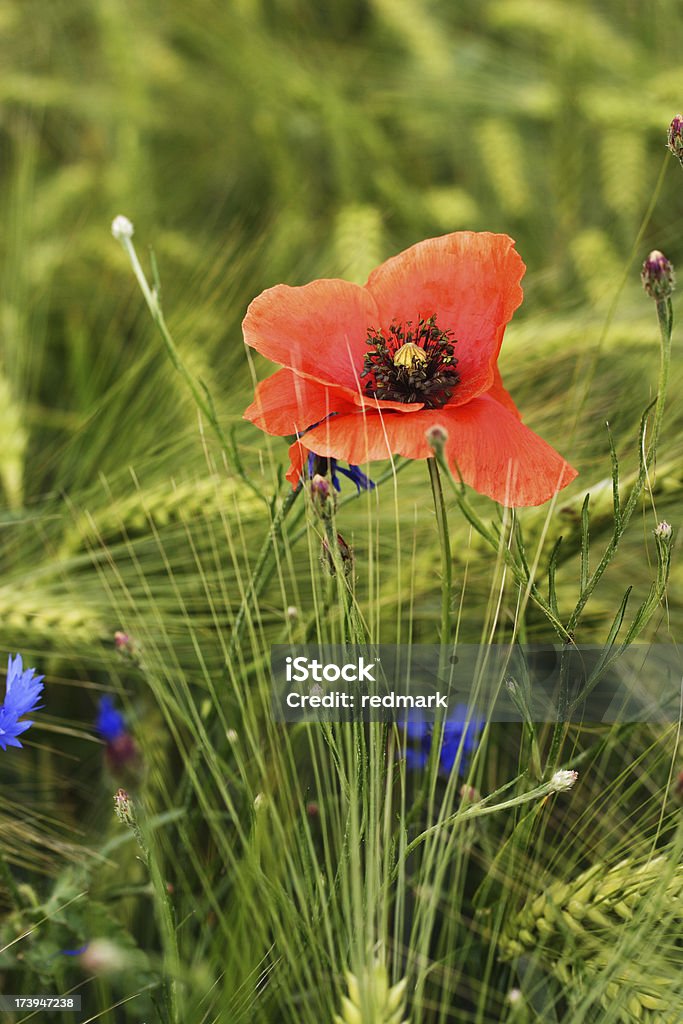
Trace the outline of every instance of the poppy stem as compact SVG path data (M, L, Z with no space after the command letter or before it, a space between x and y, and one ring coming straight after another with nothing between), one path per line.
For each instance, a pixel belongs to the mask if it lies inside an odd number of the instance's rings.
M450 638L450 612L451 606L452 572L451 552L446 509L440 473L437 460L434 456L427 459L440 543L441 561L441 589L440 662L445 661L446 647ZM440 664L440 675L444 667Z
M461 511L466 519L493 550L502 554L506 564L519 584L529 588L531 599L543 612L563 642L570 639L566 629L549 603L543 596L530 574L528 568L517 558L512 550L506 545L501 546L499 537L489 528L470 506L463 491L462 486L458 486L441 452L437 452L437 459L443 472L448 480Z

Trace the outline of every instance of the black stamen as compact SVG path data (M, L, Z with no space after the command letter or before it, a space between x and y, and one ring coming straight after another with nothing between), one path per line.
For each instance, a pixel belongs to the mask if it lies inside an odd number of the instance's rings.
M372 348L364 357L364 368L360 376L368 378L364 388L366 394L374 398L408 403L421 402L427 408L439 408L449 401L460 379L455 367L458 361L454 354L455 339L452 331L442 331L436 324L436 315L426 320L420 319L416 328L408 321L404 326L392 322L387 337L378 329L368 328L367 344Z

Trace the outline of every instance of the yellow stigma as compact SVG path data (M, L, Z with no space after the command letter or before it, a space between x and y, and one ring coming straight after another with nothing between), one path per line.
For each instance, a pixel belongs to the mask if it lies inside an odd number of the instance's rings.
M423 349L414 343L408 342L399 348L395 353L393 357L393 362L395 366L403 366L411 370L415 368L418 364L424 364L427 360L427 355Z

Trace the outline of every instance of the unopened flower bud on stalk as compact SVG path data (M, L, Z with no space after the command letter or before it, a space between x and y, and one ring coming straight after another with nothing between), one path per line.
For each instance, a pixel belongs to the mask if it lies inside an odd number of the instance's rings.
M478 803L481 799L481 792L475 787L467 784L463 784L460 789L460 797L463 804L472 803Z
M448 432L445 427L437 424L428 428L425 434L427 441L431 448L437 451L440 451L446 443L448 439Z
M135 819L133 809L133 803L126 790L119 788L114 797L115 813L121 823L131 826L135 824Z
M329 480L323 475L317 473L311 478L310 488L310 492L313 505L317 512L322 516L329 516L334 510L336 501L333 489Z
M127 633L121 630L117 630L114 635L114 645L117 652L121 655L126 658L135 660L138 653L138 649L135 640Z
M666 543L670 542L673 532L672 527L667 521L661 521L655 529L654 532L656 538Z
M350 576L353 570L353 564L354 560L353 551L340 533L337 533L337 550L346 576ZM326 537L322 540L322 561L325 568L334 576L336 573L335 558Z
M125 215L119 215L114 218L111 229L113 237L119 241L131 238L134 233L134 227L131 221Z
M574 770L559 770L555 772L550 781L551 788L556 792L568 791L573 787L578 777L578 772Z
M641 272L641 279L644 289L649 296L658 301L667 298L672 294L675 284L674 268L668 259L659 250L653 250L643 264Z
M678 114L673 117L668 130L667 139L667 144L669 149L679 160L683 165L683 115Z

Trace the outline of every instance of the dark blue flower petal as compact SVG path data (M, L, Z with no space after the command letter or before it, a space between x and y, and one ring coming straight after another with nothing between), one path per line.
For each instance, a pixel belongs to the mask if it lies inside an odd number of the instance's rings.
M407 747L405 751L406 766L410 770L418 770L423 769L426 767L428 760L428 751L420 749L415 749L411 747Z
M426 740L429 746L431 732L433 727L431 723L427 723L419 713L410 712L405 720L398 723L401 728L405 730L405 735L412 741L419 741Z
M481 732L485 724L485 719L472 714L466 705L458 705L450 711L443 725L443 734L439 755L439 771L445 774L451 774L457 762L459 774L463 774L467 769L471 755L478 746ZM409 742L405 749L406 764L409 769L424 768L428 762L434 734L434 724L425 721L419 714L409 714L405 721L400 723Z
M8 664L5 701L0 707L0 748L6 750L8 746L23 747L17 737L27 730L33 723L29 721L19 722L20 718L40 706L37 702L44 687L42 683L44 676L35 676L35 669L24 670L21 656L17 654L14 659L9 655Z
M42 681L45 676L35 676L35 669L23 670L23 664L21 656L17 654L14 660L9 655L6 688L6 696L3 707L19 717L35 709L40 695L43 689Z
M126 733L126 725L124 717L114 706L114 699L109 695L105 695L100 699L98 714L95 723L95 727L100 736L109 743L113 742Z
M85 952L88 948L90 942L87 942L79 948L71 950L69 949L60 950L58 954L54 955L74 956L78 956Z
M468 710L467 705L457 705L450 713L444 724L443 738L439 760L441 771L448 774L452 771L459 756L460 756L459 770L462 774L467 768L469 761L469 755L475 751L480 739L480 735L485 723L484 719L471 716L467 722Z
M375 483L356 465L350 464L348 469L338 465L338 471L351 480L356 486L359 494L361 490L370 490L375 488Z
M338 467L337 460L333 458L329 460L330 470L330 474L333 485L336 491L339 492L341 491L341 487L339 479L337 472ZM344 472L341 468L340 472Z
M328 472L332 483L336 491L340 493L341 487L339 477L339 473L351 480L356 486L358 491L374 489L375 483L356 465L351 465L347 468L340 465L336 459L321 456L309 451L307 462L307 474L310 479L317 473L326 476Z

